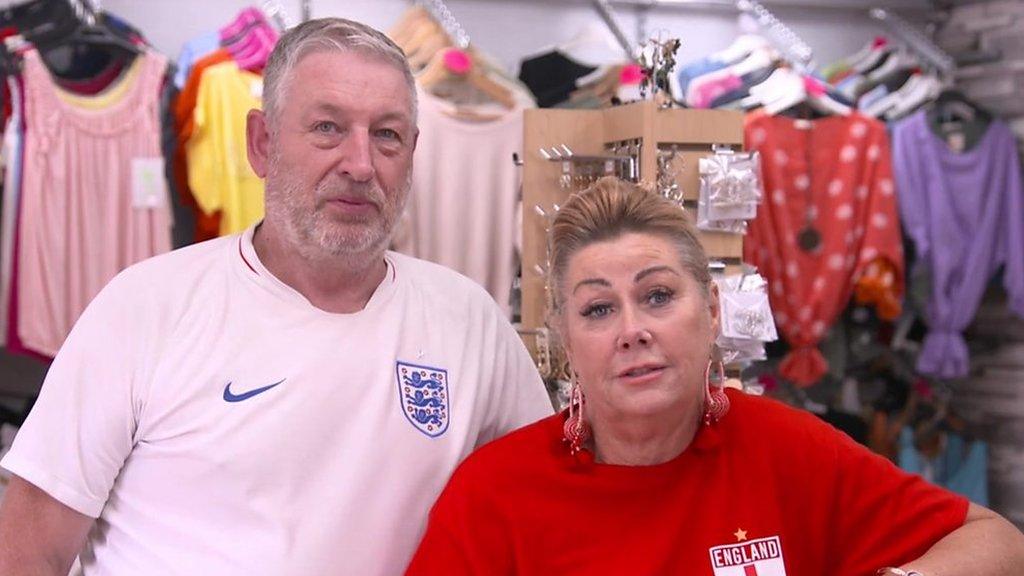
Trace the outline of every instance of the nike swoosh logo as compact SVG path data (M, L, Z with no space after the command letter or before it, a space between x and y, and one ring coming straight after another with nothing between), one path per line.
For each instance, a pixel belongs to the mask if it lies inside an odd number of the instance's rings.
M226 402L235 403L243 401L258 395L271 389L286 381L283 379L279 382L251 390L237 395L231 392L230 388L231 384L230 381L225 388L223 394L223 398Z

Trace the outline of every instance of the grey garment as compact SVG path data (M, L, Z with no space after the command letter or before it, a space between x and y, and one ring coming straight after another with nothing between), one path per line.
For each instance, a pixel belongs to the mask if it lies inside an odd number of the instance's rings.
M828 363L829 368L827 374L830 380L837 381L841 380L846 373L849 348L845 315L841 315L828 331L819 344L819 349Z
M600 98L592 96L588 96L574 101L570 99L559 103L553 107L555 108L570 109L599 109L608 107L609 102Z
M178 139L175 127L174 105L179 92L173 81L176 72L174 64L168 64L168 69L163 82L160 103L161 133L161 149L164 161L165 174L174 221L172 232L172 242L173 248L179 248L193 243L195 238L195 216L192 210L183 205L181 198L181 191L177 189L176 181L173 170L174 157Z

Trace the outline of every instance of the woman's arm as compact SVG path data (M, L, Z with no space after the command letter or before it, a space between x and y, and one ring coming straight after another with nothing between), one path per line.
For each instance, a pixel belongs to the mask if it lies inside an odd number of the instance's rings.
M901 567L905 572L916 571L926 576L1018 576L1024 573L1024 535L1013 525L996 513L984 507L971 503L964 524L935 543L923 556Z

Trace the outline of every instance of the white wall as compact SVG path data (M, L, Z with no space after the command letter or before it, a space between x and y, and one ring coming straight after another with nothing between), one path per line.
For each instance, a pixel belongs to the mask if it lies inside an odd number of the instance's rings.
M448 0L448 6L479 48L514 72L522 58L570 38L586 24L601 21L589 4L554 0ZM229 22L242 7L262 4L253 0L104 0L102 6L124 18L139 28L160 51L175 58L185 40ZM866 16L867 8L879 2L865 2L865 10L775 9L776 13L813 48L818 62L827 63L857 50L883 30ZM657 8L648 14L648 34L661 30L683 39L678 61L687 62L728 46L737 33L736 14L727 8ZM312 0L313 16L341 16L359 20L383 30L393 25L410 4L409 0ZM637 27L636 11L631 8L616 8L624 32L635 42ZM281 4L295 22L300 16L300 0L282 0Z

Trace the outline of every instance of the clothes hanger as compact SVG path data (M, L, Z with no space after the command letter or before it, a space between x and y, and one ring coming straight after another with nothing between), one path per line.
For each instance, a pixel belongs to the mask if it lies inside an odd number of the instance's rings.
M893 48L886 43L873 48L865 58L853 65L853 69L858 73L862 74L866 74L878 66L882 64L883 60L892 52Z
M911 76L905 84L897 90L882 97L861 110L862 113L875 118L881 118L887 114L892 110L901 102L911 102L923 97L927 98L927 93L923 90L927 87L923 82L924 78L922 74L916 74Z
M574 91L572 93L569 98L569 103L577 103L587 100L596 99L606 104L611 103L612 99L616 97L619 87L623 84L622 79L623 73L627 65L620 64L615 66L606 67L600 77L589 83L582 85Z
M831 98L821 82L811 77L802 75L789 68L777 68L763 83L750 87L750 96L740 101L741 106L748 109L762 106L767 114L776 115L801 104L807 104L813 111L826 115L848 115L853 112L851 108Z
M867 81L876 85L882 82L888 76L901 70L920 66L920 63L914 55L904 50L895 50L893 54L880 66L867 74Z
M734 63L742 60L754 52L760 50L771 48L770 42L762 36L757 34L749 33L737 37L731 45L723 50L713 54L712 58L723 62Z
M756 50L771 47L769 40L759 33L761 27L756 18L747 12L743 12L738 16L737 24L742 33L725 49L712 54L711 58L722 62L733 63L740 61Z
M416 71L420 71L427 67L433 58L439 53L447 48L452 47L452 43L450 39L447 35L440 27L435 25L436 29L430 29L424 28L422 32L413 38L413 46L407 54L407 59L412 70Z
M104 49L111 58L118 58L126 60L132 60L143 51L138 45L113 30L86 6L78 0L71 0L69 4L72 8L74 21L69 33L58 37L44 39L32 38L26 38L33 42L45 59L47 54L56 49L67 47L74 49L81 47L92 47Z
M267 26L255 26L244 39L229 46L232 57L240 69L251 71L261 69L265 66L271 52L277 41L278 37L275 31Z
M749 95L740 101L740 107L747 109L757 108L766 102L783 95L794 89L790 84L794 81L792 78L794 73L791 69L780 67L772 72L764 81L749 88Z
M745 58L738 62L727 67L728 72L737 76L743 76L773 66L779 59L779 55L774 49L769 46L762 46L750 52Z
M486 68L475 55L473 50L460 50L450 47L438 52L423 71L417 77L418 84L424 89L433 93L443 84L448 83L462 84L470 87L478 93L507 109L515 108L516 99L509 89L487 76ZM470 114L477 120L485 119L480 114L470 112L466 109L457 109L457 113ZM490 115L486 119L493 119L497 116Z
M955 151L961 151L972 148L983 138L995 118L992 114L966 97L961 91L947 88L938 95L926 112L926 117L930 130L939 137L946 139L949 147Z
M264 14L258 9L254 7L247 7L238 13L234 19L219 30L222 45L233 43L241 39L250 28L255 25L266 22Z
M888 39L883 36L876 36L873 40L864 46L863 48L846 59L847 64L852 68L854 68L859 64L861 64L876 51L885 48L888 44Z
M286 12L284 8L279 0L268 0L263 2L262 7L262 11L265 19L273 25L272 29L278 35L283 33L289 28Z
M59 44L78 44L113 48L121 51L133 57L141 52L140 47L113 32L106 26L98 24L83 24L74 33Z
M966 122L972 122L979 119L985 122L992 121L992 114L968 98L959 90L948 88L942 91L934 100L931 111L935 116L956 119Z
M260 71L265 67L271 53L278 39L277 35L270 31L260 29L253 33L256 38L252 43L252 47L242 56L236 58L236 62L240 69L255 72Z
M388 35L396 44L403 48L411 37L418 26L425 20L430 18L429 13L420 5L416 4L404 11L399 20L392 28L389 32Z
M425 10L420 13L414 13L408 21L408 30L399 46L405 54L411 69L415 72L423 69L430 61L437 52L452 45L452 41L442 26Z
M764 104L764 109L767 114L778 115L789 109L805 104L814 112L827 116L845 116L853 113L851 108L830 98L824 86L820 81L809 76L803 76L796 74L793 79L787 79L785 86L785 92L780 92L776 98Z
M66 36L80 23L76 12L76 5L66 0L34 0L25 3L4 7L0 12L0 26L17 28L21 35L33 43L45 42Z
M621 64L626 57L623 51L607 28L596 22L590 21L570 39L554 47L554 50L583 65L597 67Z
M917 74L907 84L917 79L912 86L905 86L896 92L896 104L884 113L887 120L894 120L904 117L908 114L933 101L940 95L944 87L940 79L932 75Z

